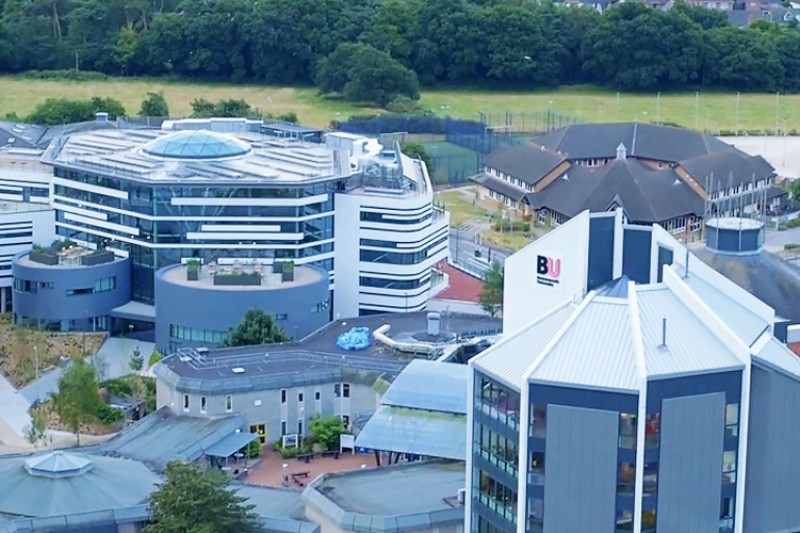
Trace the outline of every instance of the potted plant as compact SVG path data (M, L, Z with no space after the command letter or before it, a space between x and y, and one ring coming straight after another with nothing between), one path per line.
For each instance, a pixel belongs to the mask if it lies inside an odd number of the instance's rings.
M282 263L282 269L281 273L283 282L294 281L294 261L287 261Z
M199 261L195 259L192 259L187 262L187 281L197 281L199 278L199 271L200 265Z

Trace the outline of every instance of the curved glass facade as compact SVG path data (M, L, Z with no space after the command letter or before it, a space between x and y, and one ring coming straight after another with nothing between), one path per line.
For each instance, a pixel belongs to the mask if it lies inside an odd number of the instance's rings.
M234 157L243 155L249 152L251 148L247 143L233 137L209 131L181 131L158 138L141 148L147 154L159 157L183 159L214 159Z

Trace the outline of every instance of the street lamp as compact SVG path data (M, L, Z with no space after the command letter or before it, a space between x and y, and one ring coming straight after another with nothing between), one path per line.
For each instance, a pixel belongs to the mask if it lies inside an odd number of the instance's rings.
M39 366L38 346L34 345L33 347L34 353L35 373L36 395L36 403L38 404L41 398L40 393L39 372L40 364Z

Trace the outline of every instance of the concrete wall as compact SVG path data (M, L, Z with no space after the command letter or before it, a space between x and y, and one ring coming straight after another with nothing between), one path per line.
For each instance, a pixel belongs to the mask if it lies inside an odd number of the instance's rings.
M17 318L36 319L46 322L76 320L109 315L112 309L128 302L131 294L130 277L130 261L126 259L117 259L113 262L92 266L65 267L41 265L28 261L23 265L19 260L23 255L16 257L13 264L13 273L15 280L26 280L39 283L52 283L52 288L37 288L36 292L26 292L14 291L14 313ZM115 288L101 292L88 294L68 295L68 290L92 289L97 280L116 277Z
M585 533L614 533L616 492L619 416L616 412L549 404L547 416L547 434L545 458L544 533L580 532Z
M332 518L312 505L306 504L304 515L307 519L321 526L321 533L349 533L357 530L345 528L340 525ZM463 533L464 529L462 524L440 527L432 527L413 529L397 529L394 533ZM364 530L360 528L357 531L363 532Z
M237 325L249 309L259 308L273 315L285 314L287 318L278 322L292 338L300 339L328 323L328 311L312 312L312 307L329 299L329 285L327 273L323 273L319 280L302 286L272 287L242 287L238 290L227 287L216 287L205 283L196 286L171 283L164 279L164 272L174 268L184 268L179 265L173 265L158 271L155 276L156 312L156 344L159 350L166 353L172 352L170 343L176 344L173 348L184 346L210 346L209 342L172 339L170 335L170 324L200 330L225 332Z
M298 432L298 421L303 419L303 433L308 434L309 420L316 414L326 417L346 415L351 422L363 414L376 411L378 404L378 396L371 384L357 383L350 382L350 398L336 397L334 390L334 383L328 383L289 388L285 389L287 394L286 403L281 403L281 389L245 392L232 394L233 413L240 414L245 418L247 425L266 424L267 441L271 443L281 437L281 422L286 421L286 434L294 434ZM159 380L157 384L157 404L159 408L166 405L171 407L176 413L197 416L218 416L226 414L226 394L206 395L206 412L201 412L201 394L189 393L189 410L184 409L183 393ZM299 402L298 393L303 393L303 403ZM320 400L315 399L318 390L320 394Z
M800 508L797 504L797 496L800 492L800 455L797 444L800 440L800 426L797 422L800 418L800 382L796 379L754 365L752 372L746 480L746 495L744 521L744 532L753 533L800 531Z
M54 216L54 211L46 206L32 206L30 210L12 210L6 211L0 210L0 287L9 287L13 286L12 277L12 264L14 256L31 249L32 244L43 245L48 245L55 239ZM19 236L22 234L30 234L30 236Z

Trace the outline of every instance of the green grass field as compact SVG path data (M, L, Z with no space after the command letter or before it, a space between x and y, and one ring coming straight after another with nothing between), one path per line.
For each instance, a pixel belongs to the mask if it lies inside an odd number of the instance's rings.
M488 113L491 124L504 124L506 111L513 115L513 126L519 128L524 120L523 113L529 113L528 121L535 121L534 113L542 114L548 111L579 117L590 122L631 121L653 122L657 120L710 131L737 131L774 130L777 122L782 131L800 130L800 95L742 94L738 106L736 93L701 93L698 101L694 93L662 94L659 104L655 94L622 94L585 87L567 87L558 90L538 92L473 90L431 90L422 92L421 105L441 115L477 119L481 112ZM135 114L146 92L163 91L173 116L188 116L191 111L190 103L195 98L202 97L213 101L228 98L242 98L259 110L276 114L294 110L303 123L316 126L326 126L333 120L355 114L372 113L374 109L355 106L346 102L321 98L314 88L292 88L249 85L182 83L151 79L113 79L106 81L81 82L27 79L22 77L0 76L0 115L13 112L23 117L47 97L82 98L105 96L119 99L130 114Z

